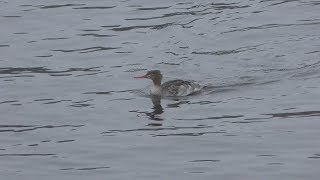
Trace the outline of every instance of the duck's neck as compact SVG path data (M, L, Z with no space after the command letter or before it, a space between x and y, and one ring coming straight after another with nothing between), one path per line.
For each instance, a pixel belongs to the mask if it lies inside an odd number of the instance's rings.
M156 86L157 86L161 87L161 78L156 78L151 81L153 81L153 85Z
M161 82L161 78L157 79L153 79L153 86L151 88L151 94L154 95L161 95L162 93Z

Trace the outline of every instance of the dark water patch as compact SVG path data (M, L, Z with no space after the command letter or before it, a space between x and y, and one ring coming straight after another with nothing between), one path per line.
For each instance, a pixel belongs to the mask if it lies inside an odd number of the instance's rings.
M36 99L33 101L48 101L53 100L55 99L49 98L45 98L43 99Z
M31 127L35 127L31 125L0 125L0 128L20 128Z
M130 69L123 72L136 72L145 71L148 69L140 68L136 68L134 69Z
M110 101L126 101L136 99L134 98L119 98L115 99L111 99Z
M250 13L256 14L264 12L265 11L260 10L258 11L253 11Z
M71 107L86 107L93 106L93 104L79 103L80 104L76 104L68 105Z
M1 17L8 18L19 18L23 16L13 15L5 15L7 16L3 16Z
M0 74L22 74L26 73L47 74L51 75L54 74L58 74L62 73L63 74L71 72L98 72L101 70L97 69L103 66L97 66L99 67L81 68L70 68L66 70L56 71L50 69L45 67L8 67L0 68Z
M60 126L48 125L43 126L31 125L27 126L21 125L3 125L4 127L2 128L12 128L10 129L1 129L1 131L0 132L21 132L32 131L40 129L47 129L58 128L62 128L67 127L76 128L84 126L85 125L58 125ZM1 128L1 125L0 127ZM8 127L5 127L6 126Z
M309 54L320 53L320 50L318 50L314 51L307 52L304 54Z
M264 121L263 121L259 120L261 121L255 120L256 121L250 120L252 121L232 121L231 123L245 124L253 123L266 122Z
M121 65L117 65L113 66L110 66L110 68L120 68L124 66Z
M95 9L93 10L106 9L111 9L117 7L115 6L87 6L85 7L81 7L71 8L74 9L79 9L86 10L90 10Z
M42 141L40 142L42 143L51 142L51 140L44 140Z
M101 31L101 29L83 29L79 31L89 32L92 32Z
M111 28L120 27L122 25L102 25L104 26L99 26L102 27L107 28Z
M36 57L45 58L54 56L52 55L37 55L39 56L34 56Z
M114 53L121 54L130 54L134 52L130 51L117 51Z
M0 79L6 78L10 78L23 77L34 77L34 75L18 75L14 76L0 76ZM12 79L12 81L13 81L13 80Z
M49 76L72 76L72 74L49 74Z
M263 154L259 155L256 156L260 157L275 157L277 155L267 154Z
M185 126L177 127L179 126L166 127L162 127L144 128L131 129L123 130L110 130L100 133L102 134L117 133L134 132L144 132L153 131L151 132L158 131L173 131L187 129L201 129L212 128L213 126L202 125L197 125L199 126Z
M78 34L78 36L85 36L100 37L113 37L118 35L114 35L100 34L90 33L86 33L84 34Z
M76 77L87 76L95 75L109 72L110 71L99 71L101 72L91 73L84 74L78 75L76 75Z
M67 37L59 37L57 38L45 38L41 40L59 40L70 39Z
M132 42L124 42L120 44L132 44L135 45L140 43ZM139 64L140 66L140 63L133 63L135 64Z
M24 153L26 154L0 154L1 157L12 157L16 156L17 157L21 156L26 157L41 156L53 156L58 154L41 153L43 154L37 153L31 154L33 153L28 154Z
M314 0L316 1L306 1L301 3L304 4L312 6L316 6L320 5L320 1Z
M29 4L25 4L21 5L18 6L22 7L33 7L33 5Z
M10 100L8 101L4 101L0 102L0 104L14 103L19 101L17 100Z
M284 165L284 163L280 163L277 162L273 163L269 163L266 165Z
M275 118L284 118L299 117L305 117L320 116L320 111L301 111L303 112L299 112L285 113L278 113L262 114L265 115L270 115Z
M271 119L271 117L266 117L268 118L246 118L243 120L253 121L257 121L264 120Z
M0 43L0 48L3 47L10 47L10 45L4 44L1 45Z
M137 21L137 20L142 21L148 20L159 19L171 17L178 16L184 16L188 15L199 16L207 14L215 14L218 12L205 12L212 9L213 8L211 8L204 8L206 9L195 11L190 11L176 12L164 14L160 16L149 17L137 18L130 18L124 19L130 21L134 20Z
M79 49L65 50L50 50L53 51L62 52L66 53L73 52L85 53L89 53L98 51L102 51L111 50L118 49L121 47L109 47L97 46L95 47L83 48Z
M43 103L44 104L54 104L64 102L68 102L73 100L56 100L58 101L54 101Z
M164 53L169 54L171 54L175 56L179 56L180 54L174 52L168 51Z
M14 33L12 34L23 35L28 34L30 33L24 32L16 32L18 33Z
M155 134L151 136L153 137L159 137L174 136L200 136L208 134L218 134L227 133L224 131L213 131L211 132L196 132L184 133L180 133L164 134Z
M70 170L74 170L74 168L61 168L63 169L58 169L61 170L65 171Z
M277 1L273 0L264 0L260 1L260 3L265 2L275 2L267 6L274 6L283 4L292 2L296 2L300 0L278 0L280 1L276 0Z
M259 26L253 26L244 28L236 29L228 31L222 32L221 34L237 32L253 30L262 30L276 28L288 27L295 26L308 26L319 25L320 23L320 22L309 22L307 23L303 23L287 24L267 24Z
M102 166L100 167L93 167L81 168L75 169L77 168L63 168L58 170L61 170L65 171L74 170L86 171L93 170L108 169L111 167L106 166Z
M59 140L61 141L56 141L56 143L61 143L72 142L76 140Z
M104 91L106 92L86 92L82 94L91 94L104 95L110 95L113 94L111 93L115 91Z
M129 92L130 93L134 93L140 90L120 90L118 91L108 91L94 92L86 92L82 94L97 94L101 95L99 94L104 95L109 95L113 93L124 93Z
M42 5L34 6L39 8L42 9L49 9L58 8L67 7L80 6L87 5L85 4L58 4L54 5Z
M238 3L209 3L207 4L202 4L196 5L186 8L187 9L193 9L201 7L205 7L206 8L210 7L209 9L219 10L230 9L238 9L251 7L248 5L246 5L240 6L236 4L240 4Z
M79 104L93 101L93 99L87 99L89 100L77 101L71 102L74 104Z
M188 162L219 162L222 160L212 160L206 159L204 160L193 160Z
M213 104L220 103L223 101L197 101L199 102L194 102L189 104L197 104L202 105Z
M172 6L167 6L165 7L153 7L145 8L147 7L143 8L137 8L137 10L147 11L150 10L158 10L167 9L171 7Z
M31 146L31 147L40 145L38 144L31 144L26 146Z
M195 51L191 52L191 54L206 55L218 55L216 56L224 55L235 54L248 51L257 50L257 47L263 45L261 44L259 45L249 46L241 47L236 49L230 50L226 50L210 51Z
M176 5L185 5L194 4L194 2L178 2L180 3L176 3Z
M93 170L106 169L111 168L107 166L103 166L101 167L94 167L82 168L76 169L79 170Z
M34 43L38 41L36 41L32 40L34 41L29 41L26 43Z
M320 159L320 154L315 154L312 156L311 156L307 158L314 159Z
M165 23L163 24L152 25L136 26L120 27L116 28L112 28L111 30L116 31L128 31L138 29L144 29L148 28L149 29L153 29L158 30L163 29L170 26L174 25L174 23Z
M173 66L182 65L178 63L173 63L163 62L161 62L156 64L158 64L171 65Z
M240 118L245 116L241 115L224 115L222 116L209 117L201 118L195 118L185 119L179 118L174 120L192 121L207 120L212 120L225 119Z

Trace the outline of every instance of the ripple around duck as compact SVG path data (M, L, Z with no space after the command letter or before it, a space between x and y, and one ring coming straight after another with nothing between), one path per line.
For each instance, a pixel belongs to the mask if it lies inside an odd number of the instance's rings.
M148 132L165 131L173 131L189 129L204 129L211 128L214 126L199 125L197 126L188 126L190 127L182 126L181 127L175 126L171 127L151 128L139 128L135 129L119 130L110 130L100 133L103 134L107 134L120 133L137 132Z
M202 118L192 118L188 119L180 118L175 119L175 120L190 121L198 121L207 120L211 120L226 119L230 119L244 117L243 115L225 115L221 116L208 117Z

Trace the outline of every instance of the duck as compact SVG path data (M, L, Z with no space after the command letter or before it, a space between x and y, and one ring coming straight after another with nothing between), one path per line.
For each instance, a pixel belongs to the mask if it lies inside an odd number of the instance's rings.
M134 78L139 79L151 79L153 83L150 89L150 95L165 97L174 97L187 96L199 91L203 88L202 87L201 85L193 81L184 80L176 79L178 80L173 80L162 83L162 79L163 77L160 71L161 70L149 70L145 75L139 76L134 77Z

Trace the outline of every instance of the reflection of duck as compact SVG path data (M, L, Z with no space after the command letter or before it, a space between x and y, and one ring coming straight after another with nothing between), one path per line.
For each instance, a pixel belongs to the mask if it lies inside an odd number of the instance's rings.
M162 75L160 71L158 70L150 70L152 71L148 71L145 75L136 77L134 78L144 78L151 79L153 82L153 86L152 86L150 91L151 95L162 96L186 96L198 91L201 90L201 86L198 84L190 81L180 80L176 80L168 81L162 84L161 83L162 79Z
M161 104L161 97L159 96L151 96L151 98L153 105L153 112L147 113L145 114L147 115L151 118L149 119L156 120L162 120L158 115L162 114L164 112L162 107Z

